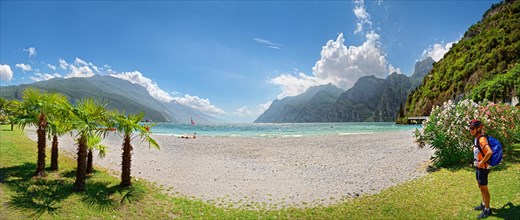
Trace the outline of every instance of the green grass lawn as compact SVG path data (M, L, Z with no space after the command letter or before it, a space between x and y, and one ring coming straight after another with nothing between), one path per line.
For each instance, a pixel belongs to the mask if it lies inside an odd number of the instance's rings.
M20 130L10 131L10 126L0 126L0 219L15 219L35 217L46 219L161 219L169 218L206 219L256 219L260 218L277 219L429 219L474 219L480 213L472 209L480 202L480 193L476 184L474 170L470 167L442 169L426 176L385 190L378 194L356 198L337 205L304 209L288 208L277 210L260 209L255 211L229 208L225 209L193 199L168 196L160 193L161 188L143 181L134 181L134 186L128 189L119 188L119 177L111 176L108 171L96 167L96 172L87 179L86 192L78 193L72 191L75 175L76 161L60 154L59 161L60 171L46 171L48 176L44 178L33 178L32 175L36 168L36 143L27 138ZM488 219L520 219L520 161L504 163L490 173L489 185L491 196L491 201L494 214ZM50 165L50 152L47 151L47 166Z

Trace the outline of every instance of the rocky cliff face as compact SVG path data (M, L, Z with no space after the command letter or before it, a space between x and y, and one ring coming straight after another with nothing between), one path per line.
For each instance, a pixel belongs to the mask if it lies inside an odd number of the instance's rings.
M373 114L374 111L377 107L383 92L383 86L384 80L377 78L374 76L366 76L360 78L354 85L354 86L341 95L336 102L335 110L337 117L333 121L349 122L350 121L374 121Z
M282 122L286 123L299 122L312 122L327 121L327 113L333 106L339 96L343 91L332 84L310 87L307 91L297 96L291 97L287 97L281 100L275 100L267 110L254 121L256 123L273 123Z
M406 101L407 96L412 85L411 80L407 77L401 74L393 73L384 81L383 86L383 90L381 98L377 107L374 114L375 121L393 121L396 119L399 109Z
M431 57L427 57L427 58L423 60L416 63L415 65L414 72L410 77L411 84L411 88L412 90L420 86L425 76L433 69L433 65L435 62Z
M343 93L337 88L331 84L317 87L312 87L304 93L298 96L285 98L281 100L275 100L272 104L255 122L258 123L265 123L278 122L282 123L307 122L352 122L375 121L395 121L401 107L405 102L410 91L420 84L425 75L432 69L433 59L429 58L416 63L414 74L410 77L400 74L395 73L391 74L385 79L381 79L374 76L368 76L362 77L355 83L353 87Z

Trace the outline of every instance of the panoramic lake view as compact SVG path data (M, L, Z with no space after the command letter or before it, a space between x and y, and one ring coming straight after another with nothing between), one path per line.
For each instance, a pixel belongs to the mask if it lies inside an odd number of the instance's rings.
M354 0L311 1L303 0L229 1L129 0L107 1L24 1L0 0L0 219L332 219L520 219L520 0L376 1Z

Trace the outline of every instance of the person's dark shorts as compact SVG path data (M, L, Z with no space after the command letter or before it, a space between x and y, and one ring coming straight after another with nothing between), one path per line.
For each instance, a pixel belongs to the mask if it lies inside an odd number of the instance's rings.
M488 179L489 169L485 169L477 168L476 171L476 177L477 181L480 186L487 186L488 184Z

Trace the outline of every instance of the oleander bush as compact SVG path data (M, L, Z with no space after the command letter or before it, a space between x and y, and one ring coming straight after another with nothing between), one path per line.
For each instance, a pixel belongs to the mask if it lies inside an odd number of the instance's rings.
M520 143L520 109L503 103L497 104L486 100L479 103L467 99L457 103L450 101L446 102L441 106L437 106L433 108L429 117L423 123L423 128L415 130L415 138L420 147L429 146L435 150L433 158L433 164L437 167L443 167L471 162L473 159L472 147L473 143L473 138L470 133L468 124L473 119L477 119L483 122L484 128L483 132L498 139L503 145L506 160L508 155L513 155L514 143Z

